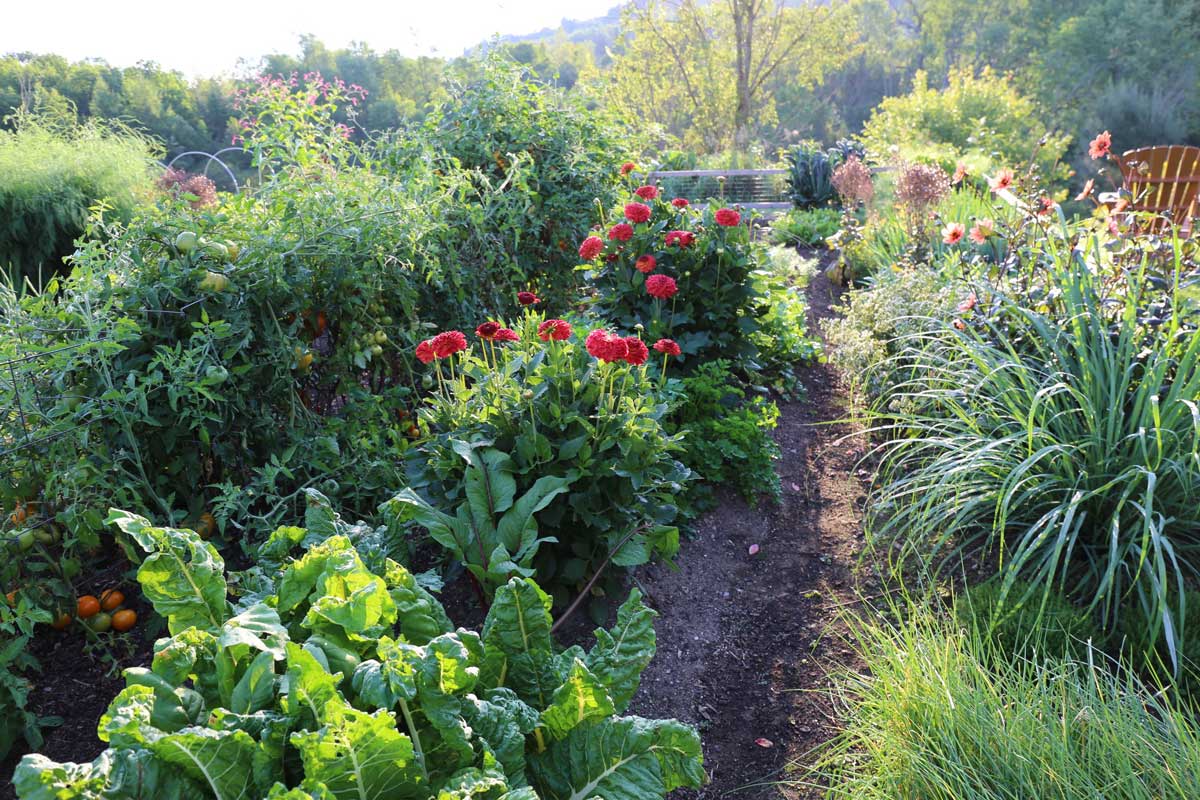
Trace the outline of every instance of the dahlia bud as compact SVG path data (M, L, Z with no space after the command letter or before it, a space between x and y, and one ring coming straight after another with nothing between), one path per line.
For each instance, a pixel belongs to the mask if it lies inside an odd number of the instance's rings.
M531 400L534 396L534 391L527 389L523 391L522 396L524 400Z

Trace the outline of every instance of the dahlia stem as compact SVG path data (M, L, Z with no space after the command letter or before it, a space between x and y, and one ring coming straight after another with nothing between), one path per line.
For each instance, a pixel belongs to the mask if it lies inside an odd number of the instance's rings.
M669 357L669 355L664 352L663 355L663 363L662 370L660 378L660 389L665 385L665 379Z

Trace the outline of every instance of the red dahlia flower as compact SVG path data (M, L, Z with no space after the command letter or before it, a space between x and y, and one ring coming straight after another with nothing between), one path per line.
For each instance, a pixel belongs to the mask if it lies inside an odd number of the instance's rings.
M644 185L635 190L635 194L646 200L653 200L657 198L659 194L659 190L654 185Z
M513 330L509 328L501 328L496 332L495 341L500 342L514 342L519 341L519 335Z
M611 227L608 233L608 239L623 242L628 241L632 238L634 232L632 227L627 223L619 223Z
M976 225L971 228L969 234L970 241L978 245L984 245L990 237L995 234L995 224L993 220L989 218L977 219Z
M426 364L430 363L437 358L433 348L433 339L427 339L418 344L415 351L416 357L422 364Z
M551 340L560 341L568 339L572 333L571 326L566 321L559 319L551 319L545 321L540 324L537 330L537 335L542 341L547 342Z
M517 294L518 303L523 306L530 306L539 303L540 300L534 292L522 291Z
M668 356L678 356L682 353L679 345L672 339L664 338L654 342L653 349Z
M645 343L639 338L634 336L624 338L626 349L625 359L630 365L638 366L646 363L649 355L649 350Z
M676 208L680 208L680 209L688 207L690 204L688 200L684 198L677 197L677 198L672 199L671 204Z
M657 264L656 258L652 255L647 254L638 258L635 263L635 268L640 272L647 274L651 272L656 268Z
M663 300L668 299L677 293L677 285L675 280L668 276L661 274L649 275L646 281L646 289L649 294L654 297Z
M650 207L642 203L634 202L624 205L624 215L630 222L637 223L642 223L648 221L651 215L651 211Z
M467 349L467 341L465 336L461 331L453 330L438 334L432 340L432 346L435 356L440 359L447 357Z
M475 333L480 339L487 340L491 340L495 339L498 332L502 327L499 323L492 321L488 321L477 326Z
M636 170L636 165L632 162L625 162L620 169L620 174L623 176L627 175L635 170Z
M1104 131L1096 136L1089 144L1089 156L1093 159L1099 159L1111 155L1112 137L1109 131Z
M695 234L687 231L675 230L667 233L665 239L666 246L670 246L676 244L683 248L687 248L693 244L695 240Z
M1036 212L1038 216L1047 216L1053 212L1057 205L1050 197L1042 196L1037 203Z
M723 208L716 211L715 216L715 220L717 224L726 227L731 227L739 225L741 221L741 215L737 211L727 208Z
M604 245L603 240L598 237L593 235L586 238L579 247L579 257L585 261L590 261L596 257L603 249Z
M589 334L585 341L586 348L592 356L602 361L611 362L625 359L628 353L628 345L623 338L604 329L596 329Z

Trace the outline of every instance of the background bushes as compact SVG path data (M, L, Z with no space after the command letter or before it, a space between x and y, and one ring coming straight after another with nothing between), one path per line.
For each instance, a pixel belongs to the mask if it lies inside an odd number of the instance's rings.
M0 267L17 283L27 277L38 283L63 270L62 260L74 251L74 241L84 232L91 207L104 203L111 218L128 221L138 203L146 200L152 191L153 159L159 155L157 144L127 128L94 120L82 125L20 114L13 130L0 129Z

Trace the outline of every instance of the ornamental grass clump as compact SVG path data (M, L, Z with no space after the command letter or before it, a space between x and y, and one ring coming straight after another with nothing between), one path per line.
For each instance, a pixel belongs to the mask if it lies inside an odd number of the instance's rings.
M831 744L820 752L811 778L819 778L826 797L835 800L1013 800L1020 798L1151 800L1200 797L1200 734L1191 711L1148 689L1127 673L1117 678L1101 655L1085 649L1081 660L1014 656L1002 653L977 630L937 616L925 608L894 610L902 621L896 624L851 620L851 640L867 668L840 674L834 695L844 727Z
M1079 602L1111 628L1128 615L1145 627L1149 644L1164 643L1177 670L1183 606L1179 598L1200 562L1200 339L1179 312L1167 310L1156 326L1143 324L1138 311L1155 297L1145 263L1110 282L1092 272L1078 250L1061 254L1049 240L1043 245L1054 260L1047 268L1058 297L1044 310L1031 310L1015 300L998 294L989 315L976 315L972 324L941 325L902 340L884 367L904 376L874 408L882 475L869 525L873 537L900 542L908 554L957 569L963 557L997 564L1007 590L1021 577L1043 596L1058 592Z

